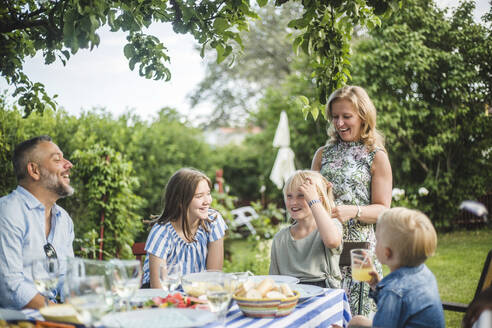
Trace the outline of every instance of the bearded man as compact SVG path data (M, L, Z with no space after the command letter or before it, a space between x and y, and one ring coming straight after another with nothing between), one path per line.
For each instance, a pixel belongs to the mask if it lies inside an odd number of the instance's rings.
M38 309L44 306L47 300L37 290L33 282L33 272L30 261L45 258L63 260L74 256L72 244L74 239L73 222L67 212L55 203L58 199L72 195L74 190L70 185L70 170L73 166L71 162L64 158L62 152L49 136L44 135L36 137L21 143L15 148L12 160L18 184L17 188L11 193L4 197L0 198L0 307L14 309L33 308ZM59 287L53 292L60 293Z

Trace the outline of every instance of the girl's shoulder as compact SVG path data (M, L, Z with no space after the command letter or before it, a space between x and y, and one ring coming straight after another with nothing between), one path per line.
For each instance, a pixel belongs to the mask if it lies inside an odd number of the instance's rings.
M155 223L152 227L150 231L150 234L156 234L160 235L164 234L173 233L171 232L175 230L174 229L171 223L172 222L167 222L163 224L159 223Z
M210 208L209 207L208 214L208 218L210 222L213 222L218 220L221 219L223 220L223 218L221 214L217 210Z
M223 230L227 229L227 225L222 215L217 210L213 209L209 209L208 214L208 220L205 220L205 225L206 225L208 229L215 230L220 229L218 230Z
M285 226L280 229L274 236L274 240L280 240L288 237L289 239L290 237L290 230L294 225L295 224L290 224L292 225Z

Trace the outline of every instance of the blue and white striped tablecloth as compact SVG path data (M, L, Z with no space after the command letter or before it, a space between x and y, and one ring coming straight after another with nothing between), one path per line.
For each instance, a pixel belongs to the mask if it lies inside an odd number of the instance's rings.
M341 289L326 289L325 294L314 297L296 306L295 310L287 316L278 318L252 318L244 316L236 304L232 306L228 313L226 320L226 327L239 328L246 327L250 328L263 327L324 327L329 327L333 324L346 327L351 318L351 314L345 291ZM219 327L220 323L212 323L204 327Z
M351 318L351 314L345 291L342 289L326 289L324 294L311 298L296 306L295 310L290 314L284 317L276 318L252 318L244 316L236 304L231 307L227 315L226 322L226 327L237 328L241 328L246 327L250 328L263 327L291 327L293 328L302 327L306 328L311 327L329 327L333 324L346 327ZM27 317L38 320L44 320L37 310L26 309L22 311ZM219 321L203 326L207 328L220 327Z

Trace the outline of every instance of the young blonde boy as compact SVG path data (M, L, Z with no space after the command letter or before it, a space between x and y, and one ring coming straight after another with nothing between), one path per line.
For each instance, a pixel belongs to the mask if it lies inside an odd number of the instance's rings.
M385 327L391 328L406 327L429 327L436 328L445 327L444 316L436 280L433 274L424 263L426 259L434 254L437 244L437 237L435 229L426 215L419 211L400 207L390 209L382 213L378 219L376 229L376 255L382 264L386 264L392 272L381 280L375 271L371 272L372 279L370 283L371 287L370 295L377 304L377 312L372 320L362 316L356 316L349 322L349 327L360 326Z

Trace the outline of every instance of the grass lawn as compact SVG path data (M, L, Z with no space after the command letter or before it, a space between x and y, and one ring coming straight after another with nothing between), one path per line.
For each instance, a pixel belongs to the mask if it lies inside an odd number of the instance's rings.
M468 304L473 298L487 253L492 247L492 229L477 231L463 231L441 234L438 235L438 246L437 251L434 257L428 259L426 263L437 278L441 299L447 301L464 303ZM246 267L250 265L254 251L244 239L240 241L234 241L230 246L232 257L231 266L226 271L245 271ZM451 328L456 328L461 327L462 313L445 311L446 327ZM256 274L268 274L268 261L264 261L265 264L248 269ZM389 272L385 266L385 275Z
M427 265L435 275L438 283L441 299L447 301L464 303L468 304L472 299L475 293L476 289L487 253L492 247L492 229L478 231L462 231L438 235L438 246L436 255L427 261ZM445 311L446 327L453 328L461 327L462 313Z

